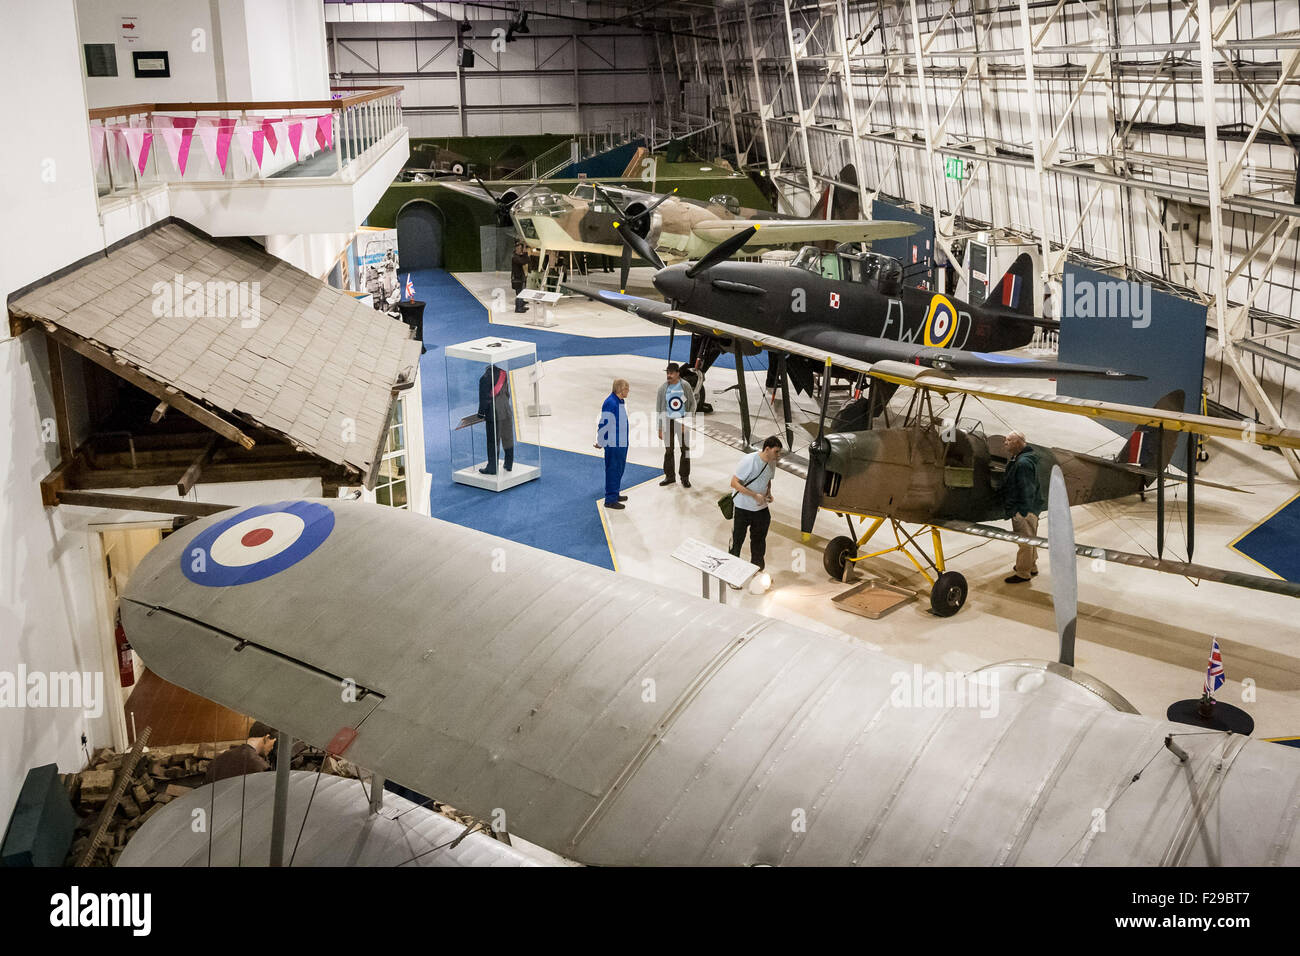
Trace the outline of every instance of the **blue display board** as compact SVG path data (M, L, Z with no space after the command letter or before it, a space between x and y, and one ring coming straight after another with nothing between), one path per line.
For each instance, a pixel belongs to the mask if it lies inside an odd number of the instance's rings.
M1146 376L1144 381L1119 381L1100 379L1059 379L1058 392L1064 395L1151 407L1159 398L1176 389L1184 391L1184 412L1199 413L1204 374L1206 306L1152 289L1149 285L1117 279L1099 272L1068 264L1063 275L1059 356L1062 361L1106 367ZM1172 463L1180 469L1184 466L1187 436L1181 436ZM1133 429L1129 424L1102 420L1111 430L1127 436Z
M911 209L874 199L872 206L872 219L908 222L921 226L921 230L909 237L872 241L871 250L896 258L902 263L909 285L916 285L924 277L926 288L933 288L934 223L930 216Z

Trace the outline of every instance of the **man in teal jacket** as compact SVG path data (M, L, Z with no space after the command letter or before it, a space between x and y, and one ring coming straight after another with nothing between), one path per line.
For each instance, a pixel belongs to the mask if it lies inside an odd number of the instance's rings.
M1025 436L1016 430L1006 436L1005 443L1008 460L1002 490L1006 515L1011 519L1012 529L1018 535L1037 536L1038 520L1043 504L1038 475L1038 460L1035 450L1026 444ZM1005 579L1006 583L1026 583L1038 573L1036 562L1037 547L1026 544L1020 544L1013 573Z

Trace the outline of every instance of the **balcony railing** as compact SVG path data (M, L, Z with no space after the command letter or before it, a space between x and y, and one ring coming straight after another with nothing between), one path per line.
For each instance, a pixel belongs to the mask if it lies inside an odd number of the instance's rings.
M96 108L89 111L97 190L101 199L124 196L150 186L168 183L235 183L282 178L347 179L398 137L403 127L400 99L402 86L364 90L333 87L331 100L199 103L155 103Z

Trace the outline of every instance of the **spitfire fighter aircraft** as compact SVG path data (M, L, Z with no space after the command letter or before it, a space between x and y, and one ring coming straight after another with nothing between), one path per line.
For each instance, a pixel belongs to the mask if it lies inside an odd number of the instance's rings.
M916 705L935 677L846 636L818 632L452 524L373 504L322 499L287 501L221 512L175 531L144 558L122 594L122 624L133 647L157 675L476 818L574 861L594 865L1193 865L1296 865L1300 859L1294 804L1300 781L1300 756L1293 749L1235 734L1186 733L1187 726L1140 716L1118 691L1073 667L1074 604L1059 602L1060 654L994 664L958 679L950 707ZM1053 554L1053 588L1074 579L1073 555L1059 571ZM311 797L280 814L293 821L314 812ZM807 808L806 826L791 828L791 808ZM411 855L435 852L413 831ZM1095 827L1097 807L1107 808L1107 827ZM916 672L915 684L900 688L898 675ZM416 593L390 582L422 581ZM504 554L509 573L493 573Z
M499 224L512 223L520 240L543 255L552 251L570 251L624 258L620 288L625 289L631 256L620 235L621 230L635 232L660 262L698 258L759 222L765 226L760 239L751 230L741 245L749 255L788 244L818 241L866 241L910 236L920 229L914 224L890 221L805 219L742 207L733 195L716 195L706 201L582 181L567 194L555 192L539 182L521 192L513 188L496 195L480 179L479 186L496 205Z

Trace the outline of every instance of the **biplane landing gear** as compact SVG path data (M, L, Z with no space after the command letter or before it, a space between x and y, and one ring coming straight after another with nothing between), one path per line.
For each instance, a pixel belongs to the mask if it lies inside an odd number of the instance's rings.
M903 553L931 585L930 599L931 609L937 616L946 617L956 614L965 604L969 591L967 581L959 572L946 570L940 532L937 527L929 526L934 554L933 558L922 549L916 539L903 528L902 523L893 518L873 517L865 531L859 537L853 521L854 515L842 513L848 522L851 536L836 536L827 544L823 557L824 568L833 579L847 582L850 567L856 562L894 552ZM890 523L896 539L895 545L865 554L858 553L870 540L887 519ZM861 520L866 520L866 516L856 515Z
M963 575L954 571L945 571L940 573L931 590L930 601L933 612L940 617L953 616L964 604L968 594L967 582Z
M834 538L828 543L823 555L823 563L826 571L833 579L844 580L845 571L857 557L857 544L853 538L842 535Z

